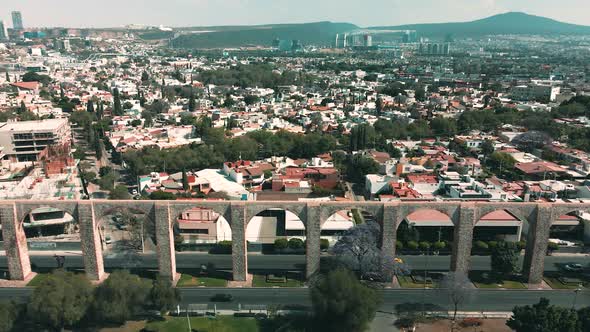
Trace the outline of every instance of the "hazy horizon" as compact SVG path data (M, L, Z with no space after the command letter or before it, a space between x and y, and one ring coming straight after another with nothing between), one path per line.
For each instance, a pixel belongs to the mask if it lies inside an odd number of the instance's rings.
M417 0L412 2L401 0L368 0L347 4L337 0L325 0L321 1L301 0L295 2L291 0L225 0L221 1L201 0L170 0L166 1L146 0L131 0L125 1L103 0L99 2L68 0L21 0L14 4L4 4L0 6L0 19L9 27L13 26L10 13L15 10L21 11L25 27L92 27L96 28L119 27L130 24L161 25L175 27L194 26L245 25L316 22L325 21L352 23L362 27L410 24L415 23L429 23L471 21L506 12L515 11L546 17L573 24L590 25L590 17L585 14L590 7L588 0L564 0L560 2L545 0Z

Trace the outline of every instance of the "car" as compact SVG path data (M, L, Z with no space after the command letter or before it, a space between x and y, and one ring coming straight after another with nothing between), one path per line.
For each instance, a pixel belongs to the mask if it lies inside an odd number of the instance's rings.
M111 244L112 242L112 240L110 236L106 236L105 239L105 243L107 244Z
M233 296L230 294L223 294L219 293L221 294L216 294L211 297L210 300L212 302L230 302L233 300Z
M565 270L571 272L580 272L584 269L583 268L581 264L573 263L571 264L566 264L564 267Z
M131 193L133 196L134 196L138 195L138 191L135 189L133 189Z

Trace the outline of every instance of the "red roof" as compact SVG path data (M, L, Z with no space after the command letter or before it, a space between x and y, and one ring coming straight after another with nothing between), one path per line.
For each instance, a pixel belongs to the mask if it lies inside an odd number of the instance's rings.
M481 218L480 220L485 221L518 221L519 219L512 215L512 214L505 210L499 210L489 213Z
M35 90L39 88L39 82L14 82L16 83L11 83L11 85L22 89L31 90Z

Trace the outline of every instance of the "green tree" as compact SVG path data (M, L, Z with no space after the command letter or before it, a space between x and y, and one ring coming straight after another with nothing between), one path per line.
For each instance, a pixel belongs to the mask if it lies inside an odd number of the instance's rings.
M442 117L438 117L431 120L430 124L433 134L439 136L450 137L456 134L457 130L457 126L455 120Z
M128 272L119 270L111 273L107 280L97 287L95 294L95 299L91 309L93 315L96 322L122 324L142 312L148 302L151 288L150 282Z
M196 103L194 94L191 88L191 92L188 103L188 108L189 112L194 112L194 111L196 107Z
M376 290L366 287L359 282L351 271L341 268L329 272L326 276L319 276L317 281L313 283L310 290L313 309L317 326L322 326L318 330L330 332L331 331L338 332L342 331L361 332L365 330L374 317L381 300Z
M149 197L152 200L176 200L176 196L173 194L169 192L159 191L154 191L156 192L152 192Z
M183 169L182 172L182 181L183 189L184 191L188 191L190 188L188 181L188 177L185 169Z
M541 298L539 303L529 306L516 306L513 310L513 316L507 321L506 325L516 332L562 332L566 331L573 332L586 332L579 329L578 322L578 315L576 311L572 309L563 308L551 305L549 300L545 298Z
M120 97L120 93L117 87L113 91L113 114L116 116L122 116L123 114L123 110Z
M50 275L35 289L28 305L27 314L30 319L45 328L51 329L59 331L66 327L71 327L75 325L85 316L93 298L93 289L91 284L87 278L83 275L57 270Z
M491 270L495 273L501 278L505 278L510 276L518 271L518 260L520 253L515 243L509 242L499 242L496 248L492 249L491 260Z
M143 71L142 74L141 79L142 83L146 83L148 82L150 78L148 73L145 71Z
M486 139L481 145L480 149L482 154L487 157L494 153L495 149L494 145L492 140Z
M510 155L502 152L496 151L491 154L488 158L486 162L487 166L489 167L490 171L499 176L508 177L512 177L514 167L517 161Z
M0 332L8 332L13 331L13 328L19 314L19 305L15 303L2 302L0 305Z
M130 195L126 186L122 185L118 185L114 187L114 189L110 192L109 197L109 199L116 200L120 200L129 199Z
M163 314L169 311L174 309L180 301L180 294L177 288L172 285L171 281L165 278L158 276L153 282L151 291L150 292L150 298L153 308L160 311Z
M92 100L88 100L87 105L87 112L93 113L95 111L93 102Z
M258 103L260 100L261 99L257 96L252 95L248 95L244 97L244 101L246 104L247 105L252 105Z

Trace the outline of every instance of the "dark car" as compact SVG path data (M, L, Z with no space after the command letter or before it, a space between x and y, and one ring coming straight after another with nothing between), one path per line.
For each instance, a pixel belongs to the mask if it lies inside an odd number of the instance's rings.
M213 302L230 302L233 300L233 296L230 294L215 294L209 299Z

